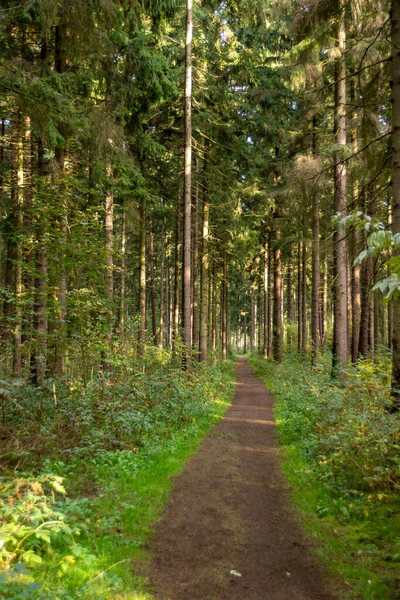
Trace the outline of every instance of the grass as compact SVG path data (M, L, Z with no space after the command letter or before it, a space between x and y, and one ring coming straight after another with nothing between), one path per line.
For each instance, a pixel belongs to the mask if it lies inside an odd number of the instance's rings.
M293 502L299 508L304 525L310 536L317 541L321 558L341 583L340 592L343 598L355 600L396 600L400 598L400 504L399 500L400 480L400 418L385 411L388 394L389 366L387 358L384 354L381 361L365 362L350 370L346 385L340 388L329 379L330 357L325 355L312 369L307 359L293 354L286 357L282 365L277 365L258 356L251 356L250 363L276 397L276 415L281 444L284 448L284 472L291 485Z
M160 515L172 485L172 477L181 471L189 457L196 451L204 436L226 410L233 394L234 366L231 361L224 365L200 367L190 375L183 374L181 370L149 373L145 382L137 383L136 399L142 407L144 416L133 415L131 403L118 413L118 398L115 398L114 418L126 416L134 423L139 419L140 428L127 435L117 449L113 449L114 440L109 440L105 423L97 422L98 432L88 440L86 435L82 437L78 446L67 453L68 460L61 460L65 454L48 458L35 472L29 462L29 470L4 473L2 478L3 490L0 496L0 538L7 540L0 553L5 569L0 572L0 597L17 599L37 597L43 600L143 600L153 598L145 577L148 555L146 544ZM96 396L96 409L100 415L104 408ZM97 441L107 438L109 447ZM65 497L63 485L70 493ZM104 396L107 406L111 398ZM8 488L3 484L12 481Z

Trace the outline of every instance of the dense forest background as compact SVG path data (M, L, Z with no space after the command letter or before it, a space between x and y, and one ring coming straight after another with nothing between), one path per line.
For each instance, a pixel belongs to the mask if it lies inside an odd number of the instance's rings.
M212 409L204 407L221 390L227 396L233 374L220 363L234 352L253 351L279 365L288 354L304 361L307 376L329 374L318 389L367 391L374 398L372 379L353 379L366 368L380 379L375 428L386 440L387 466L370 465L375 478L371 484L365 465L362 492L393 494L399 487L398 434L394 426L400 404L400 7L396 0L224 0L142 0L2 0L0 11L0 362L1 449L6 473L39 468L50 457L64 457L44 474L37 489L28 477L16 485L15 498L36 497L66 491L50 472L65 475L68 461L118 451L134 452L148 444L156 446L198 419L209 419ZM25 524L21 516L22 529L12 533L13 553L1 555L9 567L22 556ZM34 567L41 555L32 545L23 560ZM204 415L188 398L203 400ZM9 522L4 501L2 523Z
M279 361L285 344L316 356L320 347L332 346L334 376L338 376L348 365L386 345L398 356L397 304L391 301L398 293L398 250L396 204L392 202L392 82L389 6L376 1L289 3L279 2L212 3L148 3L110 2L9 3L2 9L1 118L1 288L2 366L8 372L20 373L36 384L48 377L78 374L86 379L93 370L107 369L118 352L142 356L147 345L178 349L182 344L186 354L206 360L208 353L226 355L228 347L261 347ZM399 378L397 357L393 374L396 389Z

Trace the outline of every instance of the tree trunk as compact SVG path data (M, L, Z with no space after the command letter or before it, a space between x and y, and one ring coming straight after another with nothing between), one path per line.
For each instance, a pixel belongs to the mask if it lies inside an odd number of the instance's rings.
M392 191L393 195L392 208L392 230L393 234L400 234L400 3L396 0L392 0L391 17L392 68L392 105L393 109L392 160L393 167L392 180ZM396 410L400 410L400 301L392 301L392 382L391 389L393 400L393 405ZM396 250L395 255L399 255L400 251Z
M302 275L301 302L302 322L301 347L301 351L303 355L307 355L307 343L308 339L307 332L307 245L305 239L303 235L302 246Z
M192 343L193 349L198 359L199 343L199 287L198 274L199 252L199 158L196 156L196 173L197 183L195 189L193 201L192 222L193 226L192 271L192 313L193 317L192 330Z
M179 276L181 260L181 192L179 192L177 198L176 222L175 231L175 254L174 277L173 313L173 344L174 350L176 350L179 338Z
M299 238L297 245L297 334L298 332L297 341L297 349L298 353L301 353L302 347L302 331L303 333L302 318L303 315L302 310L302 301L301 303L302 295L302 279L301 256L301 243Z
M214 255L213 260L212 287L211 295L212 295L211 303L212 305L211 311L212 313L211 317L212 325L212 351L214 355L214 361L217 347L217 273L216 260Z
M192 9L192 0L186 0L186 22L185 63L185 117L184 121L185 135L185 155L184 178L184 216L183 239L183 321L184 343L184 367L190 360L191 349L192 343L192 322L191 299L191 194L192 172L192 118L191 114L192 92L192 34L193 30Z
M225 247L223 250L223 264L222 283L221 288L222 292L221 315L221 336L222 358L224 361L227 357L227 351L228 329L228 296L227 273L227 255Z
M156 316L156 294L155 285L154 262L154 235L152 227L152 223L151 225L149 242L150 248L150 293L151 307L152 323L152 337L154 345L158 345L157 335Z
M274 296L273 319L273 357L276 362L282 362L283 344L283 334L282 311L282 275L281 252L280 244L281 240L281 234L279 229L277 228L275 232L274 259Z
M120 285L120 296L119 319L119 327L122 345L124 343L125 335L125 316L126 309L125 305L126 295L126 211L124 208L122 212L121 231L121 262Z
M202 238L201 276L201 287L200 310L200 361L207 361L208 320L208 299L209 277L209 203L205 193L203 195L203 215Z
M269 253L268 242L268 237L267 233L265 237L264 248L264 275L263 279L264 293L263 297L264 305L264 324L263 335L263 357L267 359L269 355L268 348L268 337L269 333L268 329L268 320L269 316L268 311L268 282L269 278L268 257Z
M320 249L319 232L320 218L319 213L320 209L319 196L318 190L314 189L312 195L312 288L311 311L311 330L312 352L312 363L314 363L318 355L320 338L319 331L319 318L320 272ZM316 119L314 116L313 123L313 155L317 156L317 146Z
M343 226L338 224L335 229L333 242L334 246L334 326L333 349L332 376L338 378L344 377L348 362L348 326L347 303L347 246L346 233ZM335 69L336 74L335 120L337 145L345 148L347 142L346 125L346 71L345 60L346 56L345 5L344 0L340 1L342 11L338 25L338 48L340 55ZM343 162L343 156L342 152L336 152L334 170L334 212L346 216L346 188L347 182L346 163Z
M22 273L23 248L22 250L23 222L24 175L23 164L23 147L22 124L21 116L19 113L16 118L13 153L13 169L15 174L12 188L12 193L15 199L16 209L16 230L18 234L15 257L16 258L15 269L15 304L14 327L14 346L13 369L15 373L21 373L22 367Z
M144 354L146 337L146 209L145 200L142 198L140 206L140 257L139 286L139 309L140 321L138 343L138 355L143 358Z
M161 253L160 276L160 292L159 309L160 313L159 320L159 348L162 349L164 344L164 296L165 264L165 248L166 244L165 235L165 225L163 222L161 233Z

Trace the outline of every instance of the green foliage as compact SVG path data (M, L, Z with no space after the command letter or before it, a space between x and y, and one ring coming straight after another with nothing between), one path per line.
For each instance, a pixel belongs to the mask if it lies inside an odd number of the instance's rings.
M393 599L396 587L395 564L400 554L400 541L398 521L400 478L400 436L399 417L385 411L390 382L388 357L384 353L379 361L365 361L350 370L344 388L331 383L329 372L329 357L323 357L312 370L303 358L293 353L281 366L252 356L251 361L258 375L264 378L277 397L276 415L280 438L286 454L285 470L294 488L294 497L311 518L310 530L321 538L328 560L335 568L355 588L348 598ZM341 543L336 544L335 538L340 535Z
M2 382L7 426L3 423L3 463L6 469L0 481L0 595L5 598L28 598L40 593L40 598L101 598L106 599L120 592L122 598L137 598L135 589L142 584L130 575L125 565L142 547L166 497L170 476L182 466L189 452L194 450L205 432L222 413L233 390L233 365L194 365L191 371L184 372L174 361L169 353L152 348L141 368L116 355L113 371L92 378L88 381L50 382L40 388L33 388L22 380Z

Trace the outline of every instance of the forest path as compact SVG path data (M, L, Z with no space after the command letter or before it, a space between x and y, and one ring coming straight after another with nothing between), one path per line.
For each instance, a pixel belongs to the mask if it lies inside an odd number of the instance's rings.
M256 378L244 358L239 358L238 364L236 393L231 407L205 440L197 453L189 462L184 471L176 480L164 514L150 543L153 558L150 567L150 581L157 591L156 597L160 600L333 600L310 547L296 523L296 519L288 503L288 487L280 471L279 450L273 413L273 397L260 379ZM230 573L237 570L241 577Z

